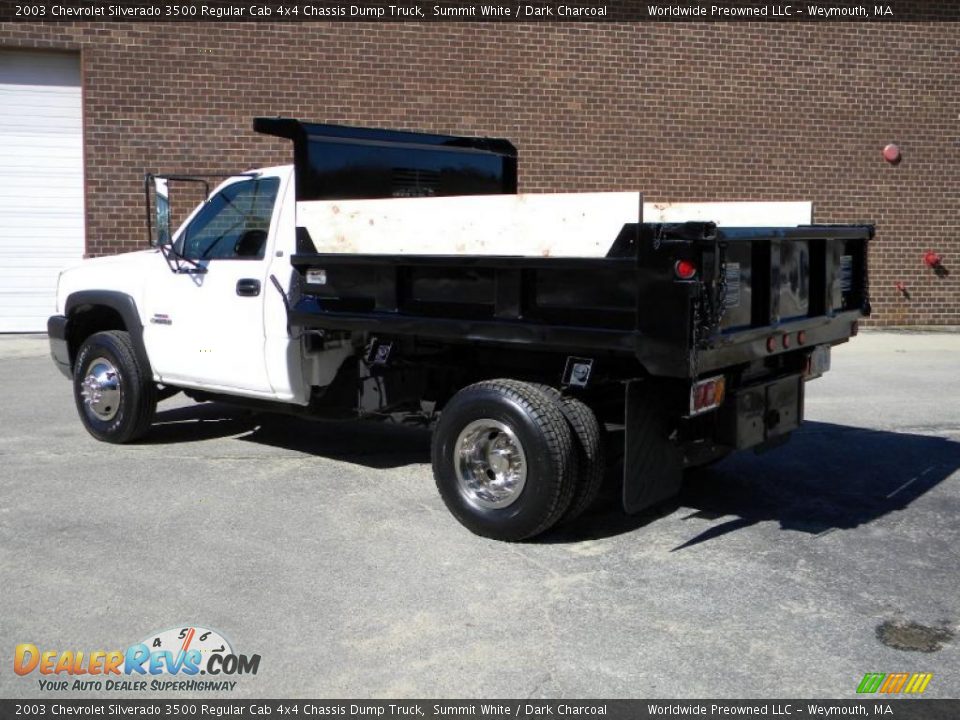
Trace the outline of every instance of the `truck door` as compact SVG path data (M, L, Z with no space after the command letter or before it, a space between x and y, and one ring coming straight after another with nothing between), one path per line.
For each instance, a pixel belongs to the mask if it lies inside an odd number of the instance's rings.
M146 290L144 339L155 371L165 383L272 396L265 358L264 295L267 290L268 244L274 222L274 208L282 180L275 176L261 176L233 181L212 195L173 241L178 254L196 263L198 272L172 272L161 266Z

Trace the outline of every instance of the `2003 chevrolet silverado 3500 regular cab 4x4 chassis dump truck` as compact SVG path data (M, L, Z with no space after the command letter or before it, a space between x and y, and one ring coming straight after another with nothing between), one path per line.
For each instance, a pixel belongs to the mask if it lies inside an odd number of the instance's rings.
M147 212L153 248L84 262L59 277L58 313L48 321L53 358L73 384L79 416L91 435L108 442L130 442L148 432L158 399L180 389L196 400L219 400L325 418L394 417L433 423L432 465L439 493L457 520L476 533L509 541L529 538L585 512L604 477L604 438L623 438L623 504L632 513L678 493L684 469L712 462L733 450L781 443L802 421L805 382L828 369L830 346L847 341L868 309L866 257L871 226L740 227L741 219L703 216L744 213L740 205L646 206L661 222L646 222L640 193L517 194L517 151L506 141L300 123L289 119L256 119L254 130L293 141L294 164L230 176L172 233L169 226L169 191L182 177L147 176ZM691 222L667 222L671 211L696 216Z

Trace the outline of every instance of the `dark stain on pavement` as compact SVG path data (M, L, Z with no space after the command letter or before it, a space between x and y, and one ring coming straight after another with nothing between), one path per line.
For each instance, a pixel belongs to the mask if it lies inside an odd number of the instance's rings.
M878 640L889 647L902 651L931 653L939 651L945 643L953 639L954 633L947 623L942 623L938 626L933 627L914 622L887 621L876 627L876 635Z

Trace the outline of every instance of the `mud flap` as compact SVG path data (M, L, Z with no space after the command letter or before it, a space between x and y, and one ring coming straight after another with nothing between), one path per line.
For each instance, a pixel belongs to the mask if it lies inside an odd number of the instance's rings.
M626 384L625 411L625 435L623 493L623 506L628 513L635 513L676 495L680 489L682 481L682 458L679 451L669 438L670 429L663 409L664 403L661 393L652 382L632 381Z

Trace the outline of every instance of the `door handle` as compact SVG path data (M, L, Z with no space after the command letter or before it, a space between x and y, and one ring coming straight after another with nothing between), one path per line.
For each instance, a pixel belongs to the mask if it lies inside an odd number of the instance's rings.
M236 288L237 295L247 297L259 296L261 289L261 282L256 279L244 278L237 281Z

